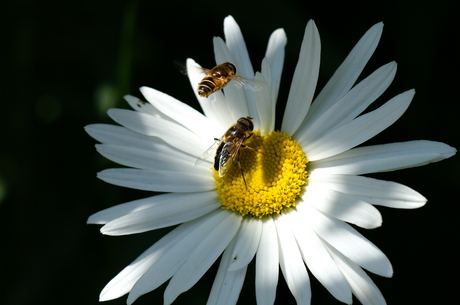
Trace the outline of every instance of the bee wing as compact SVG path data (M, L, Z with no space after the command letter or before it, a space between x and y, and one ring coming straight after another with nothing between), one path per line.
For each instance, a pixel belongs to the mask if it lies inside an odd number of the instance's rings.
M187 69L186 67L185 74L188 75L190 73L203 74L203 73L207 75L209 73L210 69L199 67L201 66L195 65L189 65Z
M238 158L238 154L241 146L245 138L241 138L234 142L229 142L224 145L220 155L219 164L219 176L222 177L226 174L229 169L236 158Z
M218 165L219 163L219 168L218 172L220 177L223 177L227 172L231 166L233 162L234 157L234 149L235 145L233 142L229 142L225 144L224 145L219 156L219 160Z
M261 90L262 86L261 82L259 81L248 79L237 75L234 75L229 77L230 80L231 78L233 84L239 87L242 87L254 90L255 91Z
M214 144L212 145L196 160L195 165L198 165L205 161L208 162L212 162L209 159L210 156L215 154L217 147L221 142L221 140L220 139L216 139Z

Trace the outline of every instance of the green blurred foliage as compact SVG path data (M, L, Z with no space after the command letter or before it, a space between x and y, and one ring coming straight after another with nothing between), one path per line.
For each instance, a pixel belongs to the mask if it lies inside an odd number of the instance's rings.
M212 37L223 36L222 25L224 16L233 15L242 29L255 69L259 70L269 36L273 30L283 27L289 37L278 108L281 116L307 20L314 19L320 31L322 46L320 85L324 84L364 32L376 22L385 21L384 35L376 52L365 71L365 75L393 59L399 63L396 80L382 98L382 102L407 89L416 88L417 94L409 110L397 123L370 142L375 143L424 139L442 141L459 148L458 101L456 90L459 66L455 46L458 37L457 12L452 1L373 1L333 3L288 0L284 1L222 1L218 2L166 1L40 1L22 0L3 3L0 15L2 38L0 57L2 61L0 113L0 230L1 234L0 267L0 304L98 304L98 293L112 277L168 230L124 237L100 236L98 227L85 225L87 217L96 211L150 194L109 185L96 179L96 173L103 169L117 166L99 156L94 149L95 141L85 134L83 127L90 123L110 122L105 110L114 107L128 108L122 98L126 94L140 95L138 88L145 85L161 90L199 109L187 79L175 64L191 57L204 66L213 66ZM419 191L429 199L427 207L414 211L381 210L384 216L384 228L363 232L384 251L393 262L396 272L393 280L372 277L383 292L389 304L447 304L455 283L440 280L452 270L439 266L439 262L458 261L449 241L459 233L456 225L458 175L459 163L456 157L434 165L392 173L380 174L379 178L401 182ZM216 266L190 291L180 296L175 304L205 304ZM254 304L254 273L249 271L239 304ZM313 304L337 304L320 285L313 280ZM139 299L135 304L155 304L162 302L164 286ZM279 285L277 304L295 304L282 280ZM124 297L106 304L125 304Z

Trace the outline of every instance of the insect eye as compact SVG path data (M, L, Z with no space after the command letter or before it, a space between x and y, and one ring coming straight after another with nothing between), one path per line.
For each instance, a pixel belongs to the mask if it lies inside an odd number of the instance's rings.
M236 66L233 64L229 62L227 62L226 65L228 68L232 70L233 74L236 74Z

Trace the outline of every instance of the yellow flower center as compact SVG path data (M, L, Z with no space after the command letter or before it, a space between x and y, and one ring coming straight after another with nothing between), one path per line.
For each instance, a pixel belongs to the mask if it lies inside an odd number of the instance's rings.
M308 160L298 144L287 135L283 133L275 131L266 136L260 136L260 131L255 131L253 136L243 143L245 147L239 149L239 158L235 158L233 164L223 177L219 177L218 172L214 171L214 177L216 181L216 190L223 208L239 213L243 216L263 217L274 214L278 214L285 209L295 207L296 201L300 194L303 186L306 182L308 177L307 166Z

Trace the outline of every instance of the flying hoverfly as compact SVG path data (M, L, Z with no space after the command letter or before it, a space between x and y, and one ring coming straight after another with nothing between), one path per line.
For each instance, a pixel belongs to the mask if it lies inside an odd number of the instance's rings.
M199 67L193 67L206 74L206 76L199 82L197 90L198 94L203 97L208 97L215 92L221 90L228 84L232 81L240 86L258 89L258 87L254 81L244 78L240 76L236 75L237 68L233 63L225 62L210 69L203 68Z

